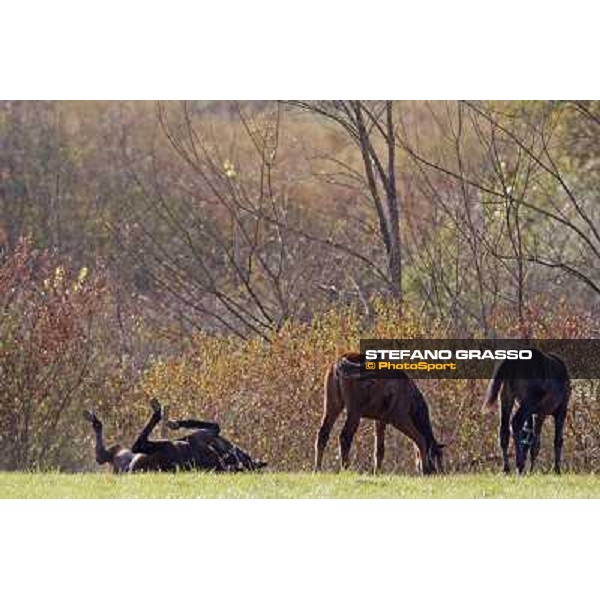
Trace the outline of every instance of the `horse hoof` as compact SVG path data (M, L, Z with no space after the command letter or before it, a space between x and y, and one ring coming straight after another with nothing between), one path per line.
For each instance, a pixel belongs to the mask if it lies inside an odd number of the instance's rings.
M102 424L101 422L93 411L85 410L83 414L84 419L91 423L92 427L93 427L94 431L100 431L102 428Z
M157 413L162 414L162 407L160 403L157 398L152 398L150 402L150 406L154 413Z

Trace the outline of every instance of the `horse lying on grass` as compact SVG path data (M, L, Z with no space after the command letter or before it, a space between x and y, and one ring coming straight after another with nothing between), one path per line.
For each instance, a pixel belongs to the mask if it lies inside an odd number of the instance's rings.
M152 415L130 449L117 444L106 449L103 438L103 425L99 418L91 411L84 411L84 418L91 423L95 436L96 460L98 464L111 463L114 473L153 471L202 470L223 472L254 471L265 467L266 463L254 460L245 452L221 436L219 424L215 423L189 419L174 421L167 421L166 426L173 430L184 429L193 429L192 433L176 440L150 440L149 436L163 417L163 411L159 402L153 398L151 403Z
M328 369L325 380L324 410L320 428L315 443L315 471L321 470L323 455L331 431L339 415L345 408L347 413L346 420L340 435L340 449L342 468L348 468L350 448L362 417L375 420L375 473L381 469L384 454L384 444L386 424L391 425L409 437L414 443L417 450L417 468L423 475L443 471L443 444L437 442L433 433L427 404L417 386L405 373L401 373L394 379L374 379L361 376L361 366L365 357L355 353L346 353Z

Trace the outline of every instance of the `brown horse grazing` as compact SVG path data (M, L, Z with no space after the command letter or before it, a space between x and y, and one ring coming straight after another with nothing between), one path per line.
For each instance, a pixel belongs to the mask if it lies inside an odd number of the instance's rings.
M563 432L571 389L567 367L559 356L533 349L531 360L505 360L499 363L489 384L483 407L484 413L492 410L502 387L499 436L503 457L503 466L505 474L510 472L508 450L511 428L516 452L516 466L519 473L523 473L529 449L532 471L540 449L541 432L545 417L552 415L555 424L554 447L554 471L559 474L563 442ZM519 407L511 418L515 401Z
M387 424L392 425L410 438L415 444L417 451L417 468L423 475L443 471L443 444L437 442L434 436L426 402L416 385L406 374L402 373L395 379L378 380L361 377L361 363L365 357L355 353L345 353L327 371L325 380L324 413L315 444L315 470L321 470L324 450L328 442L331 430L340 414L345 408L347 412L346 421L340 435L340 448L342 468L348 468L351 444L362 417L375 420L375 435L374 468L375 472L380 470L384 456L385 429Z
M106 448L103 439L103 424L92 411L85 411L84 416L92 425L95 433L96 445L96 461L100 464L111 463L115 473L122 473L144 471L165 471L190 470L237 471L261 469L267 463L255 462L243 451L219 435L220 431L218 424L191 419L178 421L168 421L167 426L172 429L189 428L194 429L193 433L174 441L166 440L150 441L149 437L156 425L161 421L163 414L162 408L157 400L152 400L153 412L148 422L130 449L119 445Z

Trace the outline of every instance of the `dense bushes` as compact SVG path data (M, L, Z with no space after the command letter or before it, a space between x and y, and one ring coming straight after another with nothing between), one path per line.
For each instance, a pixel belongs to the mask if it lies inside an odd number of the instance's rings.
M361 337L453 337L452 324L432 321L406 311L401 317L392 306L379 301L368 318L351 307L326 313L307 323L287 323L269 344L258 338L242 341L232 337L198 334L185 343L187 348L144 364L151 340L133 311L119 310L103 269L74 271L50 254L36 251L24 242L0 267L0 469L57 468L69 470L93 467L92 439L87 425L81 418L82 407L93 406L105 417L108 438L130 443L146 417L148 398L154 394L170 406L171 415L214 418L222 424L225 434L277 469L306 470L312 467L313 441L321 414L323 378L327 365L343 350L356 348ZM449 469L464 470L499 467L495 416L482 416L480 408L486 381L423 381L418 382L431 406L434 426L440 440L454 439L447 452ZM600 469L598 389L595 381L576 381L566 438L566 463L572 468L585 471ZM535 324L527 334L539 337L584 337L595 330L592 320L572 315L566 305L556 304L533 309L527 321ZM413 451L407 439L394 431L389 433L386 469L413 472ZM368 470L371 463L372 431L366 422L357 435L354 457L357 467ZM521 334L510 314L496 314L493 325L500 336L515 337ZM326 456L326 464L332 468L336 461L339 421ZM549 461L552 436L550 421L543 442L543 460Z
M286 103L119 103L0 102L0 468L82 468L93 464L89 432L79 413L83 406L93 406L105 416L108 437L130 441L144 419L150 393L171 402L173 412L218 417L230 435L280 468L309 469L322 400L322 376L339 351L356 347L360 336L599 337L598 323L583 314L597 311L599 247L594 199L597 186L599 104L578 102L338 103L293 107ZM495 418L482 418L479 408L485 382L431 381L420 384L430 402L439 437L456 439L448 453L451 468L481 468L496 462ZM577 382L568 426L567 457L573 467L589 470L598 466L596 382ZM405 438L391 434L387 463L393 468L412 469L412 452ZM381 293L399 299L401 290L405 312L401 318L390 305L371 301ZM368 466L372 435L360 435L357 464ZM386 119L362 132L358 116L384 115ZM24 235L59 254L41 252L18 240ZM540 295L569 297L569 305L535 300ZM111 264L111 277L95 265L98 260ZM395 122L394 135L378 135Z
M454 334L447 324L426 322L414 314L399 315L390 307L380 303L371 319L366 320L351 310L333 312L316 319L309 325L290 325L283 329L270 346L255 340L243 343L229 338L195 336L191 349L181 356L153 365L144 378L142 386L146 393L154 394L168 402L176 413L208 416L219 420L228 434L279 469L301 470L311 468L314 437L321 414L323 378L326 367L343 350L356 348L361 337L450 337ZM498 467L499 459L497 444L497 417L481 415L481 403L487 381L420 380L419 384L431 406L435 429L439 438L454 440L447 452L449 469L466 470ZM598 391L595 382L575 381L567 433L566 458L571 468L588 470L600 468ZM591 325L588 320L571 316L565 306L553 306L552 317L541 318L541 314L552 314L541 306L531 334L540 337L583 337ZM405 437L393 431L388 437L387 469L413 471L412 447ZM355 464L364 469L371 466L372 433L370 424L364 424L356 439ZM509 315L496 315L496 327L508 337L517 335ZM551 419L546 426L542 460L549 461L552 443ZM326 455L328 464L333 466L337 453L336 434L344 421L341 417Z
M91 402L105 406L121 396L130 384L130 363L119 354L119 335L112 316L112 296L106 275L101 268L90 274L86 268L75 271L48 252L37 251L26 241L20 243L14 252L0 263L0 469L48 468L76 468L88 463L90 455L86 429L81 426L81 408Z

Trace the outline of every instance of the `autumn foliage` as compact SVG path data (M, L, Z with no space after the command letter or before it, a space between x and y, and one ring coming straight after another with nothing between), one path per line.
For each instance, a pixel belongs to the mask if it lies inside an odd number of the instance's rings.
M269 345L257 339L245 342L230 338L199 335L194 338L190 349L182 355L154 364L145 375L141 385L146 393L156 395L168 402L177 413L207 416L219 420L228 434L279 470L306 470L312 467L314 438L321 416L324 374L327 366L341 351L357 347L360 338L465 337L465 332L454 332L448 323L435 323L413 314L399 314L390 304L375 302L375 312L369 319L352 309L329 312L306 324L288 324ZM487 382L475 380L420 380L419 385L431 407L434 427L440 439L453 440L447 451L448 469L466 471L497 467L499 459L497 444L497 417L481 414L481 404ZM593 381L575 381L566 438L566 459L570 468L590 470L600 467L597 401L597 387ZM532 334L539 337L584 337L591 324L588 318L570 316L567 306L558 305L552 313L541 308ZM414 471L414 454L408 439L396 432L389 432L386 469L408 472ZM353 463L366 471L371 467L372 426L364 422L357 436ZM510 315L496 315L496 325L499 335L517 337L517 327ZM325 463L337 469L337 435L343 423L342 415L332 436ZM542 461L549 461L552 436L550 421L544 432Z
M225 434L276 469L307 470L312 466L313 442L321 414L324 370L343 351L357 349L360 338L599 338L600 250L597 203L600 121L599 101L512 101L408 102L344 100L304 102L0 102L0 469L95 469L90 428L81 417L82 408L94 408L105 421L107 442L131 443L147 417L150 396L161 398L173 416L218 419ZM419 384L429 402L437 438L450 442L446 464L450 470L498 469L497 418L480 414L485 381L420 380ZM600 468L600 417L597 380L574 382L564 450L567 467L588 472ZM384 468L413 473L413 451L405 436L390 431ZM373 440L370 423L362 425L352 455L357 469L370 469ZM541 465L549 463L553 423L548 419L543 433ZM335 468L340 418L326 454L326 467Z
M0 264L0 426L0 469L46 469L77 470L94 468L90 430L81 417L82 408L94 407L105 419L108 439L130 444L148 414L148 399L154 395L168 405L171 417L201 417L220 421L224 434L279 470L309 470L312 465L314 438L321 414L324 374L328 364L344 350L357 348L360 338L481 337L481 331L456 331L450 322L432 320L409 310L401 315L393 304L377 299L369 316L351 306L320 314L307 322L287 322L269 343L258 336L247 340L204 332L193 336L173 352L148 353L149 342L160 338L161 329L152 329L126 307L118 307L112 285L102 267L74 269L49 252L37 251L26 240ZM496 417L480 413L486 381L423 380L418 383L430 405L436 434L442 440L452 440L447 452L447 468L462 471L498 468ZM575 381L566 436L566 463L571 469L593 471L600 467L600 420L597 408L598 392L596 381ZM533 302L527 320L531 337L584 337L598 325L588 316L574 314L566 302L551 305ZM396 432L389 432L385 469L413 473L413 451L407 439ZM369 423L362 424L354 451L354 466L366 470L371 466L372 431ZM498 336L519 337L523 332L512 314L497 312L491 322ZM337 434L343 422L341 417L325 457L327 468L337 468ZM542 463L548 462L552 435L550 420L542 444Z
M118 335L111 324L111 292L106 275L100 267L91 274L87 268L74 269L49 252L34 249L29 241L21 241L15 251L0 262L0 440L0 469L49 468L80 468L87 463L89 448L87 433L81 426L81 409L90 402L105 405L104 399L121 395L128 381L127 368L116 353L115 339Z

